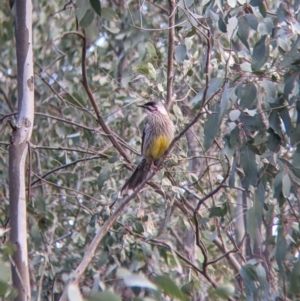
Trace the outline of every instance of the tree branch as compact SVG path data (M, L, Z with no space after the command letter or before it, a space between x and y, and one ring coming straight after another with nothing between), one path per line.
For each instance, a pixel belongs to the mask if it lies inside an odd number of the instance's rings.
M82 54L81 67L82 65L82 83L87 93L89 100L93 107L97 117L98 122L102 128L105 133L106 133L108 138L114 146L116 149L125 160L128 163L132 162L131 161L123 149L114 136L109 128L104 121L101 115L88 83L87 79L86 70L86 39L87 38L83 37Z
M58 301L67 301L67 296L68 286L75 283L76 284L78 283L81 277L94 256L96 249L103 238L113 225L117 219L123 211L125 207L130 201L130 200L134 198L144 186L156 173L150 172L146 179L134 190L132 194L126 197L122 200L120 204L112 214L106 221L98 232L94 237L92 241L88 247L81 262L72 275L72 278L66 286L62 295Z
M173 70L173 59L174 45L175 25L175 10L176 6L174 0L169 0L169 28L168 49L168 56L167 77L167 89L166 106L168 110L171 107L173 95L173 79L174 81L173 75L174 77Z

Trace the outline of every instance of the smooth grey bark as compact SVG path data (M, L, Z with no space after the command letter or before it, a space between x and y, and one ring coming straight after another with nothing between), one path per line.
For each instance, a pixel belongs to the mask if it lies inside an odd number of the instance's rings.
M31 300L30 282L28 264L27 235L26 210L25 164L27 153L28 145L31 135L34 116L34 95L33 72L32 45L32 7L31 0L16 0L15 4L16 10L15 30L16 44L17 68L18 96L18 109L16 123L13 128L13 132L11 136L11 144L9 148L9 184L10 216L10 241L14 244L16 249L11 257L12 279L13 286L17 289L18 295L14 301L23 301Z

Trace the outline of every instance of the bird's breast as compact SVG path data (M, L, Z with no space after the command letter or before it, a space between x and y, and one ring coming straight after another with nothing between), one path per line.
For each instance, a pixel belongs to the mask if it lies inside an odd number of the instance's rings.
M166 136L160 135L153 139L153 141L146 151L146 157L152 157L152 159L156 160L162 157L165 152L169 146L171 142L172 139Z

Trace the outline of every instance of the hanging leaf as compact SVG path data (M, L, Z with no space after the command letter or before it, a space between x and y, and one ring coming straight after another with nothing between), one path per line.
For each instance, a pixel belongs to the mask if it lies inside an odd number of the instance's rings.
M149 79L157 80L156 79L157 77L155 68L154 67L151 63L146 64L148 65Z
M205 134L204 141L204 147L206 151L212 144L218 132L219 128L219 106L215 105L211 108L212 113L208 115L207 119L204 126L204 136Z
M218 24L219 28L221 32L226 33L227 31L227 27L222 17L220 16L219 15Z
M155 57L157 57L157 53L155 47L149 42L147 42L146 45L147 52L148 52L150 56L154 58Z
M268 35L272 34L272 33L274 26L273 22L271 18L264 18L258 25L257 31L262 35Z
M127 287L134 287L147 288L157 290L157 286L147 279L144 275L136 274L131 274L133 275L128 275L123 277L124 282Z
M293 130L294 130L291 119L289 112L285 107L284 109L279 112L281 118L284 124L285 131L288 136L290 137Z
M281 123L278 112L277 110L272 110L269 117L269 123L270 127L274 130L275 133L281 137L281 139L283 138L283 134L281 128Z
M224 87L220 103L220 116L219 114L220 121L222 119L228 106L228 91L229 83L226 83Z
M175 283L168 277L166 276L156 276L154 279L154 281L157 285L167 296L179 299L179 300L186 301L188 300L187 296L185 296Z
M82 28L86 28L93 22L94 18L94 11L92 9L88 9L85 14L83 18L81 19L79 23Z
M259 11L264 18L267 16L267 9L265 3L262 1L259 6Z
M241 149L241 165L248 180L251 185L255 185L257 181L258 177L257 166L255 159L255 155L252 151L247 144L244 144Z
M237 35L241 41L246 47L249 51L250 49L248 42L249 28L248 22L245 16L241 16L239 19Z
M290 278L291 284L291 292L296 295L299 295L300 293L300 288L299 284L300 278L300 259L299 259L295 262L297 263L294 263L292 271Z
M251 67L253 71L255 71L260 70L267 61L269 56L269 45L267 44L267 40L268 40L266 35L265 35L261 37L261 38L254 46L252 56L252 60Z
M120 21L118 16L115 10L114 10L111 8L107 7L103 8L105 7L101 8L101 15L105 20L110 21Z
M121 301L121 298L115 294L107 290L106 290L102 292L97 292L91 295L93 296L90 297L86 297L87 301Z
M100 16L101 16L101 4L100 0L90 0L90 3L95 12Z
M267 146L269 149L271 151L275 153L279 152L281 143L281 139L279 135L276 134L272 128L269 128L268 130L269 136L268 134Z
M265 268L261 265L263 264L259 263L256 268L256 272L258 277L260 286L260 290L262 293L262 300L267 300L268 297L270 292L270 286L268 282L266 273Z
M227 33L228 39L233 39L235 36L237 32L238 26L238 19L235 17L233 17L228 20L227 29Z
M179 63L183 63L185 59L187 53L187 49L185 45L184 44L181 44L177 45L174 49L174 54L175 60Z
M284 197L288 197L290 193L292 182L291 184L291 180L288 174L284 174L282 178L282 192Z
M281 272L282 274L283 272L283 262L285 259L287 251L287 243L285 237L284 238L283 228L280 224L278 227L278 233L276 243L276 247L275 258L278 266Z
M246 18L248 22L249 27L255 31L257 31L258 23L256 16L252 14L246 14Z
M102 167L99 174L98 179L98 187L100 191L102 189L105 182L109 179L111 172L111 164L107 163L105 163Z
M255 84L250 82L244 85L239 85L236 90L236 94L240 99L240 105L242 109L246 109L246 108L250 110L256 108L256 104L257 90Z
M250 5L255 7L259 6L262 2L262 0L250 0L250 4L249 2Z

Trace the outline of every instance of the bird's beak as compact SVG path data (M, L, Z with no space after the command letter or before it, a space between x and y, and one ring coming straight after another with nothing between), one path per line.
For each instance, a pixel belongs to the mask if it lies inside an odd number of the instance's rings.
M145 109L148 108L144 105L138 105L136 106L141 107Z

